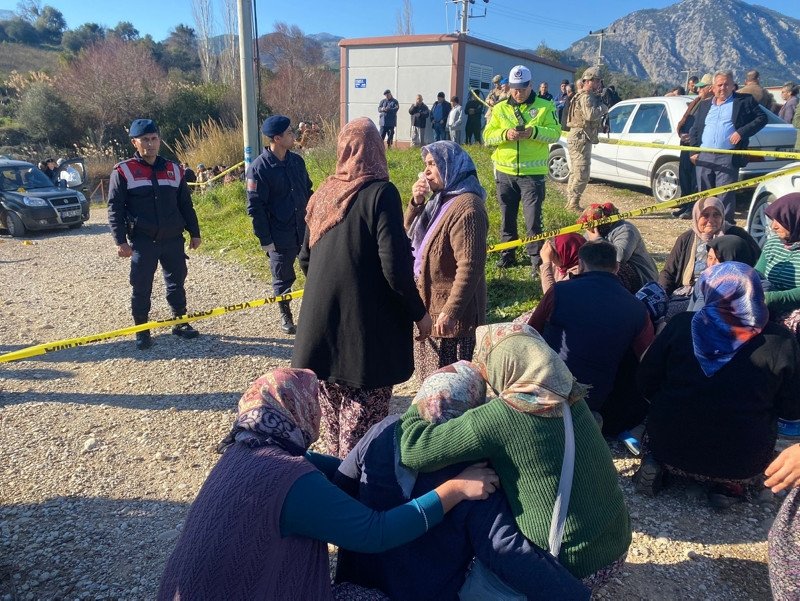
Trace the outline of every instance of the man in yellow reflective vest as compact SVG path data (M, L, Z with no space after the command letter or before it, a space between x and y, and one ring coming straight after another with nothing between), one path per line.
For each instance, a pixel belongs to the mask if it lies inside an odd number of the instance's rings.
M509 75L510 92L508 98L496 104L484 131L484 144L497 147L492 156L495 173L497 196L501 212L501 240L505 242L519 238L517 224L520 201L522 205L527 237L542 232L541 214L545 193L545 180L550 145L559 139L561 131L553 102L539 97L533 92L531 71L525 66L519 65L512 68ZM538 272L540 243L525 245L534 277ZM503 252L497 264L498 268L506 268L516 264L515 248Z

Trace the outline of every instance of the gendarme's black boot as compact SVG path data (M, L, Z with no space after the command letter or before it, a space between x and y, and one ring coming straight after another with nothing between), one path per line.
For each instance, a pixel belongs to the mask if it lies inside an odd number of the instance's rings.
M287 334L294 335L296 332L296 327L293 321L293 317L290 308L290 301L279 301L278 303L281 316L281 330Z
M145 350L151 348L153 343L152 342L151 334L150 330L143 330L135 334L136 340L136 348L139 350ZM134 316L134 323L137 325L145 323L149 320L147 316Z

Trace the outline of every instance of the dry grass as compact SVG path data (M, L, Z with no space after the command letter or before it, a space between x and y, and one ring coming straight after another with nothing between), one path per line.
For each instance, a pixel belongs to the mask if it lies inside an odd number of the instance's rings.
M1 42L0 47L0 80L4 80L13 70L22 73L33 71L42 71L54 73L59 65L60 55L58 51L44 49L32 46L8 42Z
M234 128L225 127L216 121L210 119L197 126L192 126L187 133L182 133L180 138L174 142L174 151L181 161L193 166L199 163L203 163L209 166L218 165L232 166L242 160L243 135L241 122Z

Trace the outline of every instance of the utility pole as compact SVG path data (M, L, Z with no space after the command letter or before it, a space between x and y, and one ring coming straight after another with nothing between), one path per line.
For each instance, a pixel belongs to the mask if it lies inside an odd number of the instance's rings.
M599 46L597 59L596 64L597 68L598 67L602 66L603 54L602 55L603 41L605 36L613 34L613 32L607 33L605 29L602 29L594 32L590 31L589 36L595 37L599 37Z
M481 18L486 17L486 7L484 6L484 15L476 15L470 14L469 5L475 3L475 0L446 0L446 5L451 3L460 6L460 28L456 33L462 35L466 35L469 33L468 26L468 20L471 18ZM483 0L484 4L488 4L489 0Z
M257 111L254 80L253 25L253 9L252 0L238 0L238 21L242 114L244 162L246 170L260 150L260 132L257 120Z

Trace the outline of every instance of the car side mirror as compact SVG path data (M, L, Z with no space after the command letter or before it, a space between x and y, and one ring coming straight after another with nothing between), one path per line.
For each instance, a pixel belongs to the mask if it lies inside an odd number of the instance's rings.
M62 179L61 178L58 182L58 188L63 190L67 188L67 184L66 180Z

